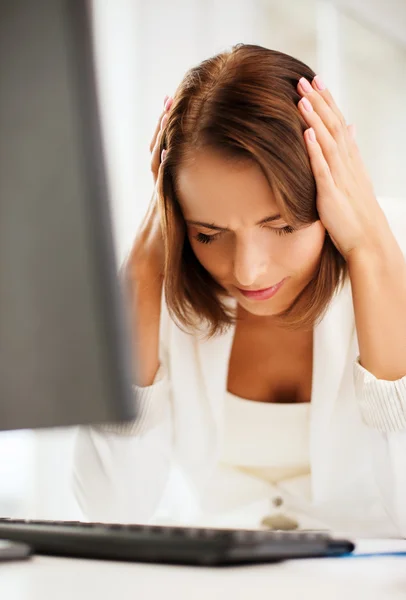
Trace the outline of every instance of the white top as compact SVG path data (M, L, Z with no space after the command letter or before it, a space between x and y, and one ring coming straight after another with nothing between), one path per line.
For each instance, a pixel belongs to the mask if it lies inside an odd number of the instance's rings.
M152 386L135 388L139 419L132 423L79 428L75 448L73 485L79 505L86 518L96 521L153 522L158 511L165 506L173 519L193 523L203 510L212 514L223 512L223 495L218 493L211 498L206 492L215 474L222 454L224 405L229 363L235 330L233 325L222 335L210 338L197 332L189 333L175 325L163 300L161 308L159 356L161 364L160 375ZM311 476L297 477L277 486L285 506L296 515L313 516L335 530L377 537L406 536L406 375L395 381L380 380L360 364L350 280L335 296L323 317L314 327L313 362L310 426ZM253 523L258 524L269 509L269 498L273 497L275 485L229 468L231 475L251 481L234 491L223 472L221 480L249 526ZM406 257L406 213L404 201L381 204Z
M310 450L309 437L310 403L279 404L254 401L240 398L227 391L224 406L224 433L222 453L220 460L223 464L232 466L273 483L310 473Z

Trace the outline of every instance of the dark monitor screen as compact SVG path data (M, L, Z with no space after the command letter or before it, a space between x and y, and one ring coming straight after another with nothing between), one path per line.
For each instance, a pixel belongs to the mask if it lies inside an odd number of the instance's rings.
M131 363L124 306L120 293L109 211L109 202L102 148L93 60L90 6L83 0L5 0L0 3L0 429L29 428L126 420L135 417L135 405L131 385Z

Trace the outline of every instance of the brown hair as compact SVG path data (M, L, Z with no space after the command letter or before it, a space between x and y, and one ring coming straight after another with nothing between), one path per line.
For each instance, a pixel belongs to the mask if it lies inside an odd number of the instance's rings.
M197 149L212 148L233 160L253 160L261 167L268 181L281 214L289 225L296 227L314 222L319 219L316 207L316 186L303 135L307 125L296 106L301 97L296 90L298 81L303 76L311 81L315 74L308 66L287 54L253 45L238 44L231 49L204 61L187 72L176 92L161 143L161 149L166 149L160 188L158 192L166 258L165 296L169 312L182 328L195 328L203 319L209 326L209 336L218 333L234 322L235 316L227 308L224 298L227 294L198 261L191 247L176 192L177 174L180 165ZM319 265L312 279L287 310L278 316L280 323L288 328L310 328L323 315L336 290L343 284L347 273L346 263L327 234Z

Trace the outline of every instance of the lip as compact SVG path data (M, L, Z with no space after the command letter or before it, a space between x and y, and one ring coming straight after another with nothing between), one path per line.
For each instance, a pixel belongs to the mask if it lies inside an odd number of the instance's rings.
M242 290L241 288L237 288L240 292L243 295L247 298L253 300L266 300L272 298L279 290L282 286L286 279L285 278L273 286L259 290Z

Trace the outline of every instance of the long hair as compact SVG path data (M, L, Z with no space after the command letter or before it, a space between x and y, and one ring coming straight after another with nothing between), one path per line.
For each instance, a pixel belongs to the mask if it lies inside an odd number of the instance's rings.
M238 44L231 49L204 61L186 73L176 92L161 142L161 149L166 149L160 188L158 193L165 246L165 297L170 314L183 327L189 330L203 320L209 325L209 336L218 333L234 322L235 316L224 301L226 293L197 259L190 244L176 191L179 168L194 151L206 148L215 150L230 159L255 161L264 172L280 212L286 222L294 227L310 224L319 219L316 206L316 185L303 135L307 125L296 106L301 97L296 90L298 81L303 76L311 81L315 75L314 71L298 59L280 52L253 45ZM335 292L344 283L347 273L347 263L326 234L320 261L313 278L287 309L276 317L283 326L290 328L311 328L324 313Z

